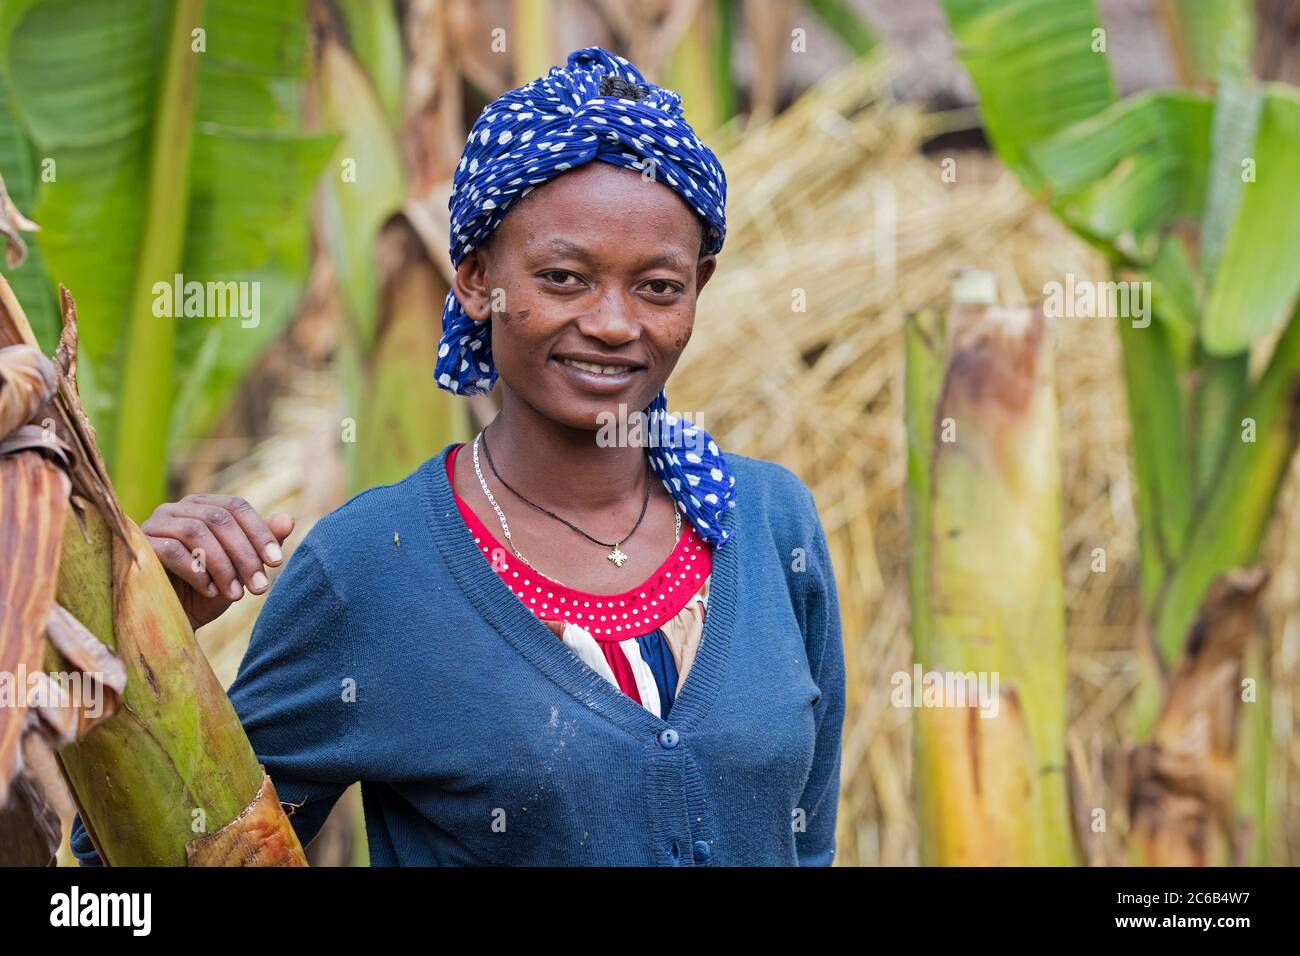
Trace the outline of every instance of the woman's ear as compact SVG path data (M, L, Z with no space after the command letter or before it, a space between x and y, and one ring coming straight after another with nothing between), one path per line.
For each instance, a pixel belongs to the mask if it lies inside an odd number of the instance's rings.
M696 289L697 297L715 272L717 264L717 260L716 255L711 254L700 257L697 264Z
M490 318L491 308L491 288L488 276L488 257L484 246L477 246L466 256L456 270L453 287L456 296L467 314L476 321L482 322Z

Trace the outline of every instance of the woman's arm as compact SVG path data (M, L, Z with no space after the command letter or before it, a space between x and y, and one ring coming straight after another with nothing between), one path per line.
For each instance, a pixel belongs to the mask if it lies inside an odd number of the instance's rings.
M812 768L798 806L803 812L803 821L796 820L796 850L800 866L829 866L833 861L839 792L842 726L845 712L845 674L838 594L824 532L810 492L805 489L812 530L801 605L801 622L811 674L820 691L820 697L814 708L816 739Z
M294 552L260 614L236 678L228 694L259 761L265 766L304 848L314 838L341 792L359 779L362 749L358 699L360 682L345 604L327 574L309 536Z

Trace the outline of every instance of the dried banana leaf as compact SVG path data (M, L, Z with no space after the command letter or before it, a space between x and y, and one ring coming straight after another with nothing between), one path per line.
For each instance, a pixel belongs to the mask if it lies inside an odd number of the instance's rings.
M205 833L238 833L239 852L220 858L257 865L303 865L303 851L277 800L265 805L264 769L259 765L235 712L197 644L168 577L139 528L124 515L113 492L75 387L76 310L66 289L61 290L64 325L55 361L60 371L58 396L37 413L66 449L76 523L63 528L62 552L46 558L41 574L57 573L57 597L71 618L56 613L52 625L53 652L66 661L101 668L95 687L121 694L121 705L112 717L69 711L56 700L50 713L52 733L71 736L84 731L84 737L61 748L60 758L101 860L111 865L182 865L206 862L192 857L188 845ZM0 345L34 344L31 330L7 283L0 277ZM44 640L24 641L21 651L33 659L44 652ZM54 595L39 618L38 637L45 634ZM63 475L58 466L30 452L18 457L39 461ZM94 648L92 634L117 656L110 658ZM20 527L32 519L14 512Z

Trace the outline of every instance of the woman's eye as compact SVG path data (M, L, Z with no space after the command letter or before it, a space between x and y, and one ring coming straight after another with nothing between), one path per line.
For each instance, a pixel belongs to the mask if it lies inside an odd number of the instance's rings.
M646 288L654 295L661 296L674 294L681 291L681 287L676 283L666 280L651 280L646 283Z
M552 283L558 285L575 285L579 279L575 274L562 270L548 270L539 274Z

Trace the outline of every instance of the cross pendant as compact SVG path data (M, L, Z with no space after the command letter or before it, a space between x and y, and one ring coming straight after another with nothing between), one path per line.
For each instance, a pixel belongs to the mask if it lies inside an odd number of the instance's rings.
M628 559L628 555L622 551L616 544L607 556L609 560L617 566L621 568Z

